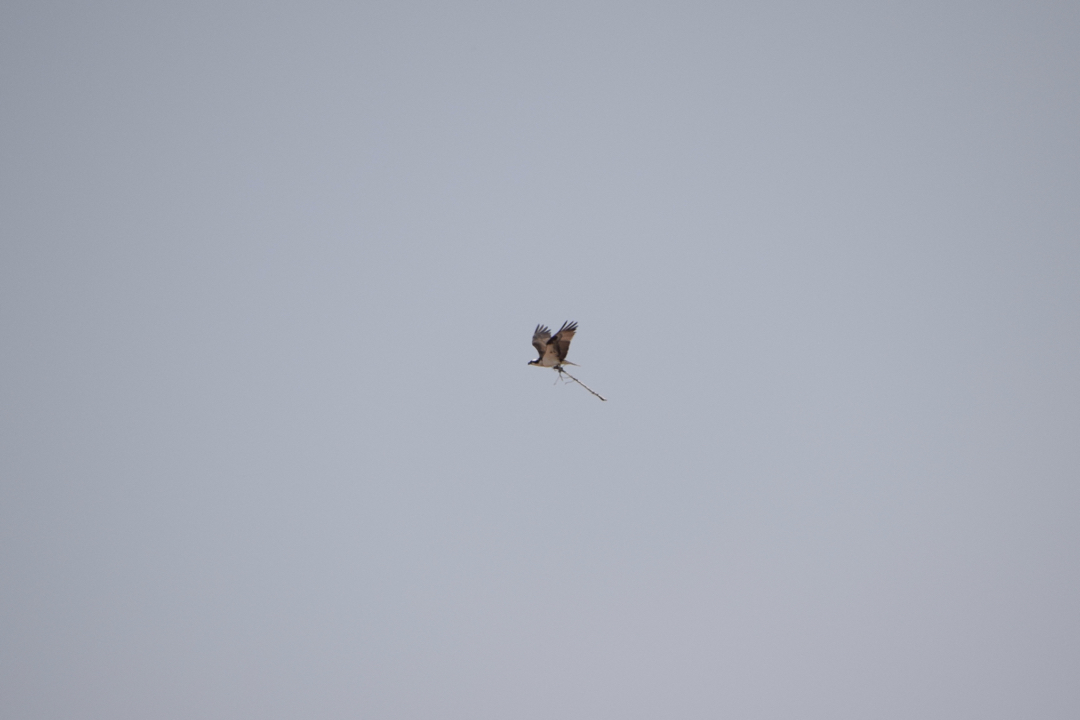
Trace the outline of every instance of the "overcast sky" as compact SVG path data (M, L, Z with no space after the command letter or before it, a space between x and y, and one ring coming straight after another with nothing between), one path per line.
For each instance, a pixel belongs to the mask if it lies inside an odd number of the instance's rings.
M11 2L0 8L0 697L9 718L141 720L336 718L407 719L1074 719L1080 694L1080 4L1065 2L250 2ZM528 363L534 326L579 322L569 359L608 403Z

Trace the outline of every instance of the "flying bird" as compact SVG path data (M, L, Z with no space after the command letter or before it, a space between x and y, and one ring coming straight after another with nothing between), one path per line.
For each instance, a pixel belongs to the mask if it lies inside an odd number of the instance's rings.
M565 360L571 342L576 332L577 322L566 322L553 337L549 328L543 325L537 325L531 342L540 354L536 360L531 360L528 364L559 369L564 364L575 365Z
M529 361L529 365L555 369L560 376L565 375L603 401L607 400L577 379L564 369L564 365L577 365L566 360L570 344L577 330L577 322L565 322L557 333L552 335L549 327L542 325L537 325L532 339L532 343L539 355L537 359Z

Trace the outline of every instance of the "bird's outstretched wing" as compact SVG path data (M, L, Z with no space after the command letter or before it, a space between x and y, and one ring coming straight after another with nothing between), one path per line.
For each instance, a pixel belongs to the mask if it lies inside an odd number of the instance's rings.
M570 343L576 332L577 326L577 322L565 322L560 329L549 342L554 345L557 356L560 363L564 361L568 352Z
M542 360L546 352L548 352L548 344L551 338L551 332L549 328L543 325L538 325L533 334L532 343L538 352L539 356L538 360Z

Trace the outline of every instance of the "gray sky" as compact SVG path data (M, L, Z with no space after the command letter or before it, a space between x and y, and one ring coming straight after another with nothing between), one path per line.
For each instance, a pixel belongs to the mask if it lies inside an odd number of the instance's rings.
M1072 719L1080 698L1080 92L1080 4L1062 2L744 3L5 3L0 14L0 695L10 718L500 718ZM581 323L569 357L607 403L528 364L533 326Z

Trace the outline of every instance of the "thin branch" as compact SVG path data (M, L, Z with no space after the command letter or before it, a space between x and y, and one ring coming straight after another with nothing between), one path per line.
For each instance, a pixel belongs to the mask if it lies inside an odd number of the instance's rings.
M560 374L564 374L572 380L587 390L602 401L606 401L606 398L605 398L587 386L560 366L555 368Z

